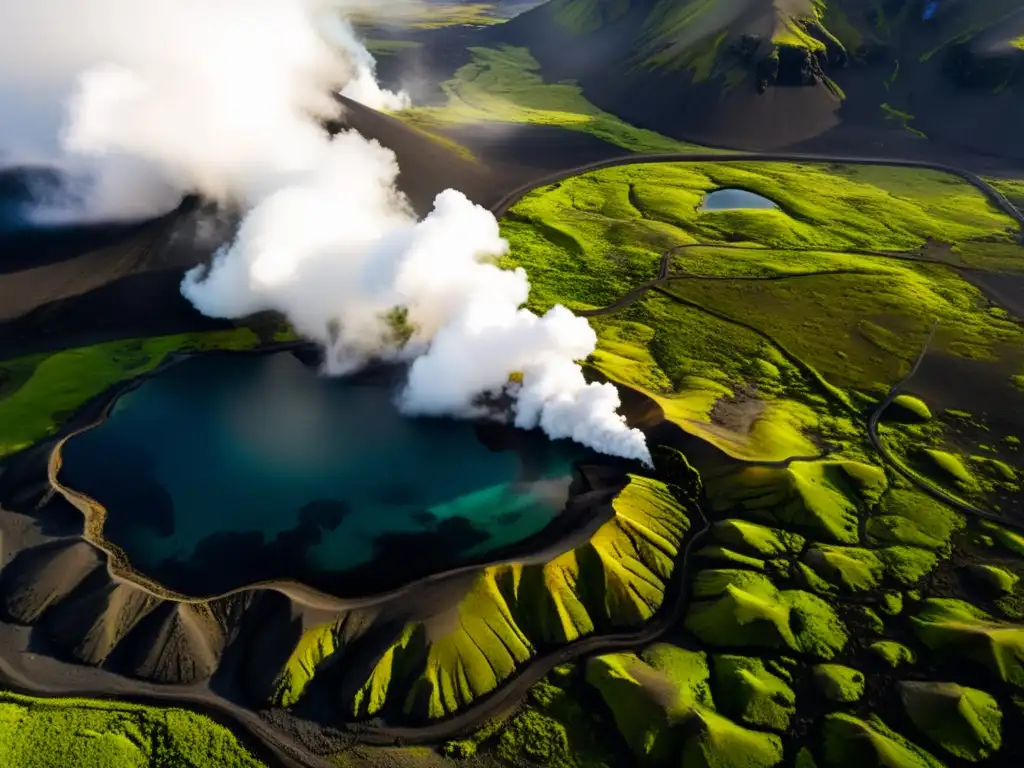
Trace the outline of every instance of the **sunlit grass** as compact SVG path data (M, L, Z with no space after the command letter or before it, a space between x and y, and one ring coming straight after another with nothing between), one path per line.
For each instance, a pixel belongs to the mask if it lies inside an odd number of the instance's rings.
M949 267L913 258L984 265L1024 255L1014 239L1014 222L965 181L939 172L875 167L839 167L805 164L711 163L638 164L589 173L534 191L516 205L501 225L512 246L504 264L524 267L532 280L531 306L539 312L558 302L577 310L601 308L657 276L662 253L675 245L702 244L675 254L664 290L679 302L654 291L616 314L591 318L600 340L592 364L609 377L652 395L670 420L737 457L771 459L817 453L807 434L829 435L840 442L861 432L849 420L849 391L882 392L908 371L936 318L940 323L934 347L966 358L995 359L1006 344L1024 348L1022 330ZM712 409L742 388L752 389L764 405L742 435L713 424ZM700 202L707 192L722 187L744 188L774 200L780 209L700 211ZM889 252L901 258L850 252L858 250Z
M80 407L115 384L153 370L174 352L219 349L250 349L259 343L259 337L247 327L234 330L116 341L0 362L0 457L19 451L52 434Z
M40 699L0 691L0 765L21 768L110 768L116 766L178 766L194 768L260 768L263 764L252 756L226 728L200 715L180 709L157 708L117 702L80 699Z
M426 128L437 128L452 125L493 122L523 123L554 126L590 133L611 143L640 152L665 152L700 151L704 148L671 139L654 132L637 128L597 108L584 97L578 85L572 82L551 83L543 81L538 63L525 48L503 46L499 48L473 47L471 61L456 72L453 78L442 85L448 102L442 107L417 107L398 113L403 119Z
M479 26L500 23L505 20L497 12L497 4L488 2L466 3L431 3L417 2L402 6L398 9L382 4L382 13L366 12L356 12L349 15L350 21L359 26L370 25L393 26L415 29L437 29L447 27L465 25Z

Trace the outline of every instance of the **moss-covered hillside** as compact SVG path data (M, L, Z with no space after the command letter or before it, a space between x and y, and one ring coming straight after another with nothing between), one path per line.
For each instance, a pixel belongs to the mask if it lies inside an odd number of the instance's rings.
M1024 149L1017 139L1024 116L1012 94L1019 91L1024 73L1024 55L1018 43L1024 28L1024 11L1015 0L943 0L934 4L916 0L554 0L490 32L487 37L528 47L552 79L575 78L598 106L629 121L670 135L719 145L786 146L849 124L906 139L958 138L969 145L1019 156ZM972 123L974 130L955 111L959 103L1011 123L1003 127ZM586 52L601 50L601 63Z
M341 616L337 622L312 629L300 642L278 679L275 702L287 706L301 704L304 691L324 669L345 719L359 719L385 714L419 722L455 713L496 688L536 656L594 634L639 629L661 609L679 566L682 544L693 523L696 476L690 474L690 488L670 487L655 480L634 475L612 503L613 514L584 545L544 562L530 565L512 563L485 568L465 580L464 593L451 606L400 626L378 630L368 663L348 669L336 662L349 654L372 621L372 612Z
M702 475L709 528L693 551L684 617L653 645L593 657L543 684L573 693L588 717L567 718L532 701L508 725L536 756L560 756L526 765L763 768L774 766L945 768L973 763L1011 766L1022 752L1024 680L1024 538L1016 530L978 520L936 499L935 489L956 490L956 473L981 473L984 431L957 430L958 417L928 393L929 371L883 414L884 439L902 456L911 444L933 453L944 468L911 480L868 440L867 420L891 385L906 375L929 333L922 307L941 319L934 349L941 360L969 360L1001 382L1003 399L984 421L985 429L1005 430L1017 396L1006 374L1024 348L1019 323L964 280L963 265L996 275L1021 268L1024 252L1011 241L1011 223L978 194L949 177L894 170L733 166L707 164L624 167L579 177L537 192L513 209L504 225L513 246L510 258L529 268L538 307L558 298L581 310L612 308L593 319L601 338L591 364L609 377L642 390L687 437L667 429L652 433L685 446ZM743 188L772 197L779 209L704 211L700 196L719 186ZM617 733L601 761L570 758L575 744L594 745L592 733L583 724ZM501 760L501 728L460 743ZM966 386L954 395L960 404L981 407L984 398ZM974 502L991 503L999 494L978 479ZM1018 471L1011 440L1001 442L1008 472ZM869 289L852 288L877 270L886 274ZM667 279L656 279L664 252L671 255Z

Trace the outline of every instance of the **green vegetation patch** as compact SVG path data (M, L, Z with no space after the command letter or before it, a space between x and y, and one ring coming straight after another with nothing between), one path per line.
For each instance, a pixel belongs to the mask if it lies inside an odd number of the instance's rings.
M640 152L714 151L668 138L652 131L637 128L597 108L584 97L580 87L572 82L547 83L542 77L539 64L525 47L501 46L497 48L471 47L471 61L457 70L452 78L441 85L448 101L443 107L415 107L398 113L405 121L427 128L442 128L447 125L488 122L505 122L555 126L592 134L610 143Z
M974 762L988 758L1000 749L1002 742L1002 712L994 697L983 691L950 683L905 681L900 684L901 697L907 714L917 727L937 745L954 756Z
M166 766L187 766L191 768L258 768L263 764L252 756L227 729L200 715L181 709L148 707L124 703L78 699L39 699L0 691L0 765L22 768L162 768Z
M446 27L466 25L477 26L497 24L505 20L495 12L498 2L460 2L452 0L447 2L409 3L398 7L390 6L382 6L386 10L383 16L369 6L352 11L347 14L351 21L359 27L371 26L378 24L415 29L438 29Z
M893 591L885 591L879 597L880 602L879 604L880 608L886 615L893 616L899 615L903 611L904 603L903 593Z
M702 548L695 553L696 557L706 560L720 561L720 567L744 567L756 570L765 570L765 560L746 555L728 548L716 545L711 545Z
M451 714L498 687L532 657L538 647L558 646L600 631L639 626L652 617L664 600L665 590L675 572L681 544L690 524L686 509L663 482L631 475L629 484L612 502L614 515L583 545L539 564L508 563L481 569L447 618L407 624L382 649L375 663L345 703L350 715L361 719L392 711L422 721ZM344 652L349 642L345 629L364 620L357 616L345 616L331 628L332 642L318 629L301 642L279 678L276 704L294 703L326 661ZM677 481L698 484L696 474L683 463Z
M952 534L966 525L963 516L918 490L897 489L893 488L883 497L880 504L867 521L865 526L867 542L875 546L904 545L937 551L948 555Z
M985 592L988 597L994 598L1012 594L1020 578L1017 574L998 566L987 564L971 564L964 567L965 572L970 581Z
M798 590L780 591L765 575L750 571L728 570L706 570L698 573L694 581L693 596L685 621L687 629L703 641L712 645L788 649L830 659L845 646L848 637L845 628L832 607L817 596Z
M803 549L806 540L798 534L739 519L724 519L711 524L710 537L714 541L749 555L770 558L798 553Z
M824 739L824 765L830 768L864 768L868 767L887 768L945 768L942 762L927 751L890 729L877 716L871 715L865 720L843 713L833 713L826 716L823 727Z
M89 400L100 395L114 385L153 370L174 353L214 350L238 350L251 349L259 344L260 338L248 327L234 330L117 341L66 350L43 356L0 362L0 371L15 371L23 383L0 400L0 457L22 450L56 432L63 423Z
M1024 625L997 621L982 610L960 600L941 598L931 598L924 601L919 612L911 620L915 634L922 643L948 657L969 658L985 666L1000 679L1015 686L1024 688Z
M865 684L865 678L863 672L838 664L818 664L813 669L814 681L821 692L829 700L840 703L850 703L860 700L864 694Z
M706 654L658 643L640 654L610 654L588 660L587 680L597 689L612 712L618 728L637 759L653 765L676 762L681 754L684 765L730 768L769 768L782 760L782 744L778 736L746 729L716 712L708 682L709 672Z
M840 585L850 591L867 591L873 589L879 585L884 574L885 567L878 555L870 550L853 547L837 547L822 545L816 545L805 552L804 561L821 576L831 583Z
M646 649L638 656L631 653L609 654L592 658L587 662L586 679L601 695L612 711L616 724L626 743L637 758L655 764L665 761L682 748L682 734L674 727L692 717L696 706L713 710L706 653L657 644Z
M902 546L893 546L872 550L856 547L848 547L819 544L808 548L803 559L820 577L848 592L866 592L875 590L885 580L893 581L905 587L914 585L934 569L938 561L936 554L928 550Z
M868 649L872 653L892 669L896 669L902 666L916 663L916 656L912 650L899 642L888 640L882 640L871 644Z
M967 467L961 458L949 452L935 449L923 449L920 453L931 475L950 480L962 490L969 491L978 487L978 481Z
M1024 557L1024 535L1020 534L988 521L983 521L980 526L1002 547L1013 554Z
M596 31L620 18L630 8L630 0L607 0L603 2L595 2L591 0L553 0L549 9L556 23L569 33L576 35L585 35Z
M931 421L932 413L924 401L911 395L901 394L896 397L885 412L885 418L891 419L924 422Z
M317 666L336 651L335 626L329 623L312 627L303 633L285 665L276 682L275 701L279 706L288 707L298 701L315 672Z
M784 732L788 730L791 718L795 713L796 696L791 687L784 680L767 670L762 659L733 655L721 655L712 657L714 696L720 712L734 720L756 728L764 728Z
M444 744L440 751L447 757L458 759L472 758L480 752L495 756L504 764L519 765L527 758L532 764L562 768L613 768L619 745L602 721L585 710L580 702L580 684L574 677L570 666L568 674L561 674L558 669L530 689L522 708L510 717L490 721L469 737Z
M928 334L932 317L940 320L934 348L963 356L994 360L1000 344L1023 344L1024 334L1010 319L993 314L979 291L946 266L896 257L905 254L942 262L968 258L957 249L995 246L1021 250L1013 239L1014 222L965 181L935 172L801 165L709 162L645 164L593 171L532 192L515 205L501 226L512 247L502 264L525 267L534 286L530 306L541 311L560 301L575 309L602 308L657 276L660 255L674 246L701 244L672 256L668 292L677 299L675 308L659 296L640 300L613 316L594 319L601 343L592 363L608 377L650 394L665 411L666 418L739 458L775 460L817 452L806 433L821 426L822 408L807 406L807 395L821 395L842 409L846 395L835 387L883 388L905 375ZM699 211L703 196L717 188L743 188L765 196L779 204L779 210ZM746 398L726 409L739 387L756 388L760 412ZM727 413L736 409L748 419L715 419L714 406Z
M784 469L752 466L720 478L709 478L707 484L709 496L716 510L740 510L764 522L797 530L812 538L850 544L858 543L858 504L870 504L876 502L886 487L885 474L880 468L852 461L821 461L817 462L794 462Z

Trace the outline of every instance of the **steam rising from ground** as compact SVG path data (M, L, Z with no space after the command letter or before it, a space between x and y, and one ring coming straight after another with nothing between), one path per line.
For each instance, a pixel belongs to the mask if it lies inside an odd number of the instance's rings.
M60 168L68 180L61 197L41 206L39 215L51 218L136 218L167 212L192 190L249 210L233 243L219 252L210 268L199 267L186 274L181 290L206 315L235 318L268 308L286 313L299 332L325 345L329 372L346 373L380 357L412 361L401 404L409 414L476 415L489 397L511 394L516 426L542 428L553 438L567 437L606 453L649 461L642 432L629 429L617 412L620 398L611 384L588 384L576 362L593 352L597 338L587 322L558 305L541 317L522 308L530 289L523 270L500 270L492 261L507 249L493 216L452 189L438 195L433 212L418 222L395 185L398 169L392 152L350 130L329 139L318 120L335 114L334 89L377 109L403 107L404 96L381 90L374 77L374 61L339 13L366 0L36 0L0 0L0 24L11 44L0 49L0 164L36 163Z

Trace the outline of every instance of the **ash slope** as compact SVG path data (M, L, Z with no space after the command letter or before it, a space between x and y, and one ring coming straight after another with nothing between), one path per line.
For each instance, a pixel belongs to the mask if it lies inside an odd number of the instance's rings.
M577 79L594 104L633 123L679 138L749 149L775 149L805 144L818 147L883 146L921 154L921 133L951 149L1023 159L1024 89L1024 9L1014 0L944 0L927 20L920 0L629 0L553 0L506 23L480 32L480 41L527 46L541 63L547 80Z

